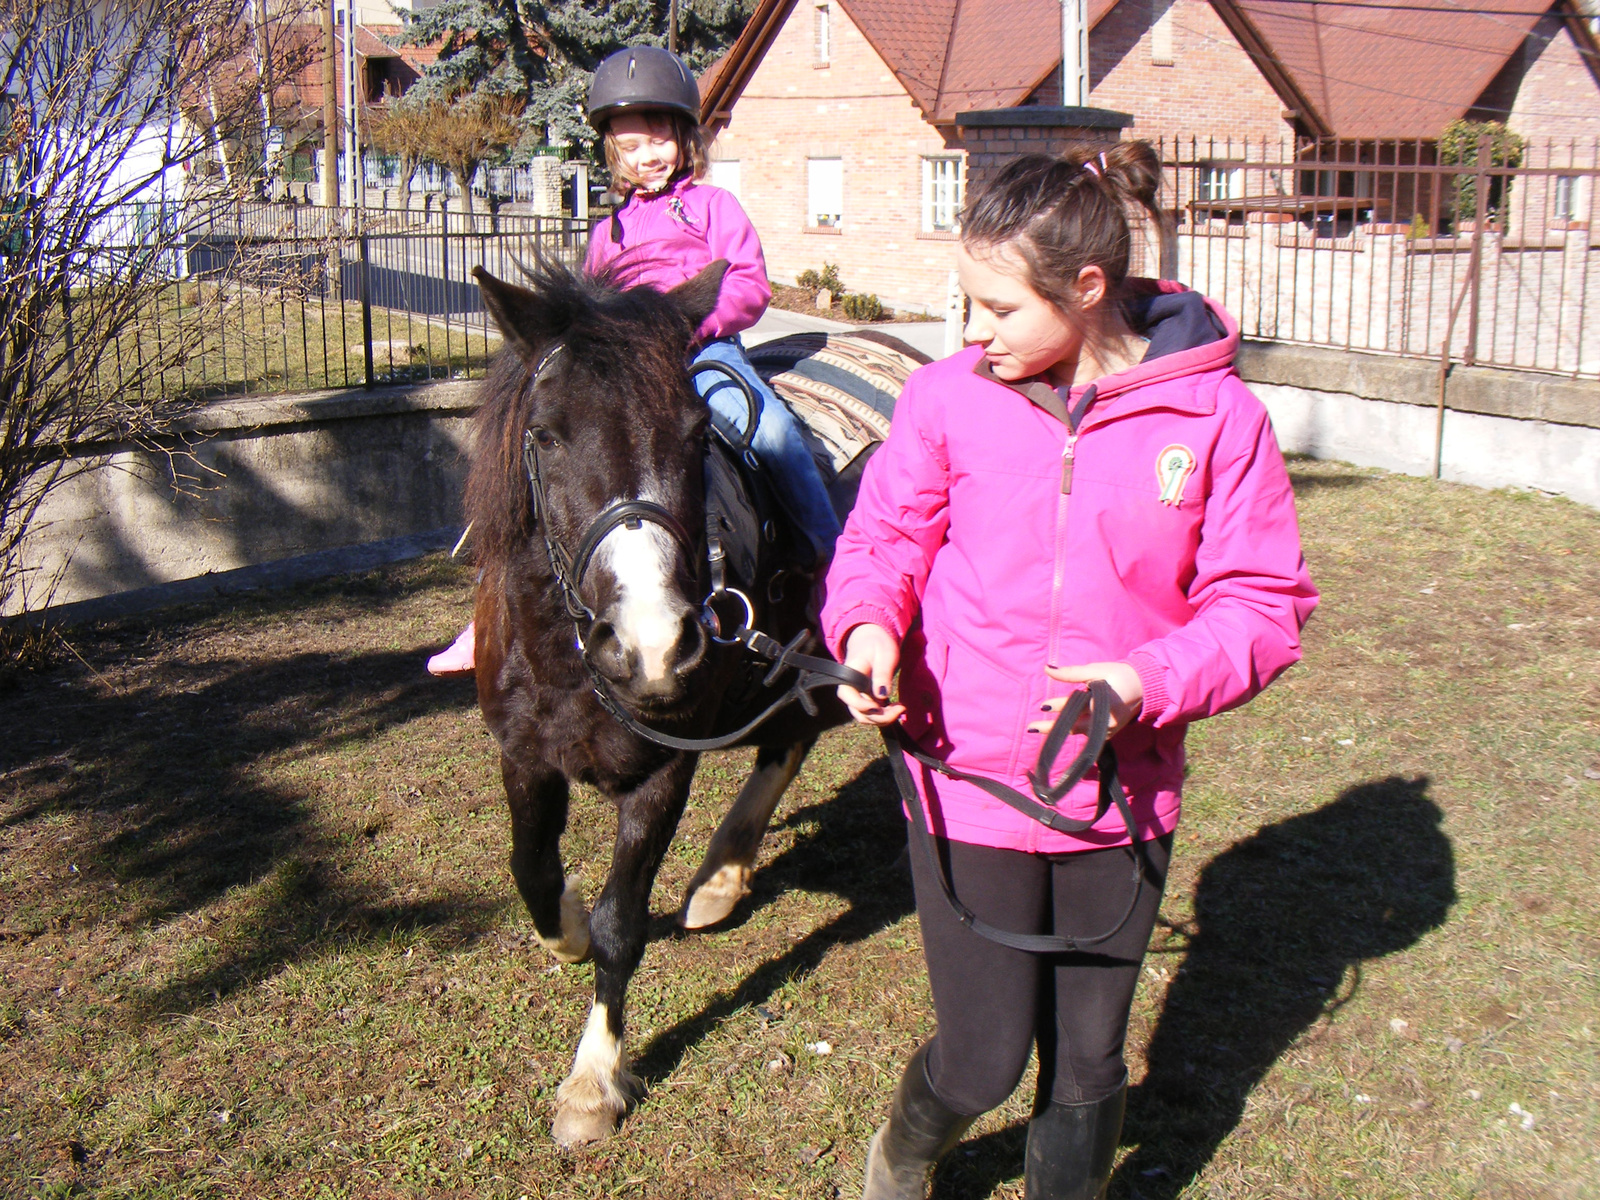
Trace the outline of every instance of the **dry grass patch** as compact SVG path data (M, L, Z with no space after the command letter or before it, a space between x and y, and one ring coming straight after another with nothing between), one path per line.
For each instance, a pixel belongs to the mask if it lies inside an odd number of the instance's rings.
M506 832L494 754L465 683L425 677L420 661L466 618L467 572L436 558L339 581L76 632L41 665L0 679L0 1193L10 1196L653 1197L849 1196L901 1061L931 1025L891 783L870 736L843 729L825 739L779 814L753 897L724 932L675 937L667 920L745 766L740 754L708 758L656 895L656 933L632 992L631 1043L651 1093L617 1139L581 1156L560 1155L547 1136L550 1105L585 1016L590 970L557 966L539 950L505 872ZM1309 558L1326 598L1307 635L1307 661L1253 706L1195 729L1187 817L1129 1040L1135 1083L1116 1197L1549 1197L1599 1196L1600 1084L1592 865L1600 848L1600 513L1528 495L1485 493L1324 464L1294 463ZM1020 1197L1021 1097L978 1125L938 1178L937 1197ZM579 795L567 841L569 862L594 882L605 872L612 818L592 794Z

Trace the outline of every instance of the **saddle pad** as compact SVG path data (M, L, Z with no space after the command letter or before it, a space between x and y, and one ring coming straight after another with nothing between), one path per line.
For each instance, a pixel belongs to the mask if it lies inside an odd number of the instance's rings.
M836 476L866 448L886 439L896 398L910 372L932 360L895 337L871 329L839 333L799 333L766 342L746 350L753 365L821 444Z

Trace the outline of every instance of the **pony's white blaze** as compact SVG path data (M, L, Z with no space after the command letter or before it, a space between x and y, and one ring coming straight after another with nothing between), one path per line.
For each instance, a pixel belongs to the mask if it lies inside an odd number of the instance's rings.
M611 531L600 546L601 564L611 572L620 593L614 625L621 643L638 654L640 674L645 682L658 683L666 679L671 669L670 655L678 643L688 606L671 590L676 543L667 531L650 521L643 521L636 530L621 526Z

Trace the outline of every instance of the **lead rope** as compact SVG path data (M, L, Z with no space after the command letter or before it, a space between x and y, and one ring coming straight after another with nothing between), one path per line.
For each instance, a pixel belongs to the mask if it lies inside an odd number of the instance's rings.
M898 725L884 728L883 735L895 780L910 817L912 837L955 915L962 924L986 939L1017 950L1039 954L1075 953L1103 944L1121 932L1135 913L1144 885L1143 841L1120 784L1115 753L1107 738L1113 693L1108 682L1097 680L1072 695L1041 748L1038 762L1028 778L1036 797L1055 802L1079 783L1093 765L1099 768L1099 798L1094 816L1076 822L995 780L959 771L917 749ZM910 757L930 771L971 784L1033 820L1061 833L1079 833L1095 825L1114 806L1123 820L1129 840L1133 894L1121 917L1107 930L1096 935L1026 934L1001 929L982 920L959 899L943 866L906 758ZM1049 770L1086 706L1090 714L1087 742L1059 784L1049 784Z

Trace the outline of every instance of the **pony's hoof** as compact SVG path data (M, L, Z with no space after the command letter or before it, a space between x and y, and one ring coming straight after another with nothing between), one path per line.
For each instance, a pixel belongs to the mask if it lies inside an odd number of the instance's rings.
M588 958L590 953L590 937L586 904L576 875L567 877L560 903L561 935L558 939L547 939L535 932L540 944L562 963L578 963Z
M698 930L718 924L729 916L740 901L750 893L749 881L753 874L751 867L730 863L722 867L688 896L679 913L679 923L685 930Z
M609 1138L617 1129L620 1115L605 1111L582 1111L569 1107L559 1109L552 1124L552 1133L555 1140L562 1148L570 1150L597 1143Z

